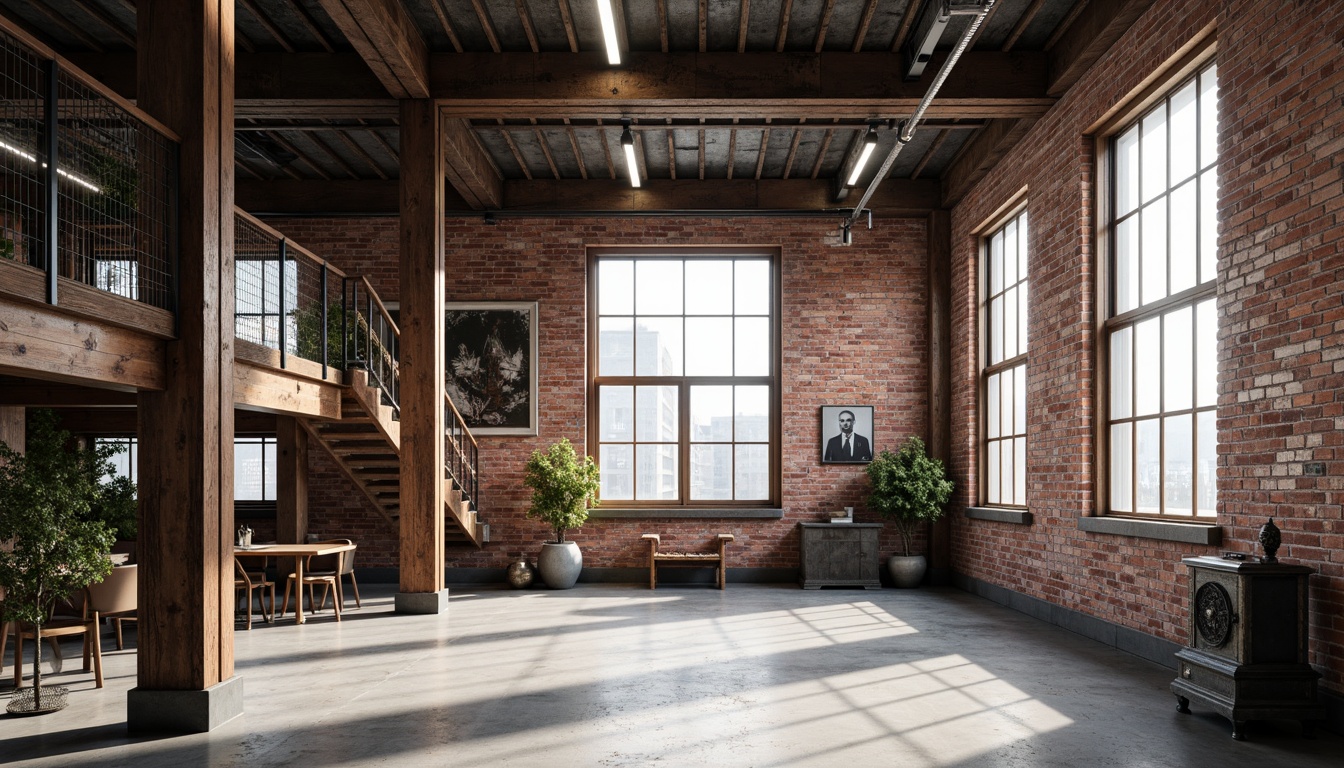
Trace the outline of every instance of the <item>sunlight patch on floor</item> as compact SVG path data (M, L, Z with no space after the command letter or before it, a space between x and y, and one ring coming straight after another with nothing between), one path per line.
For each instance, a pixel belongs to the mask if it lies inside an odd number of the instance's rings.
M954 655L786 684L759 686L667 702L655 707L634 706L629 696L612 698L580 723L543 726L530 733L532 740L572 759L623 764L666 761L670 764L734 764L733 754L751 754L755 765L842 765L848 757L869 759L876 751L904 766L952 764L999 750L1011 743L1069 726L1072 720L962 657ZM513 739L502 735L472 741L471 748L475 761L501 761L539 757Z

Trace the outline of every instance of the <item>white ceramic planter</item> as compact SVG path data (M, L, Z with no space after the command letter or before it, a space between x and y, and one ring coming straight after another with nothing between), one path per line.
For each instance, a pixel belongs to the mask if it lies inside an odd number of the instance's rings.
M905 556L893 555L888 561L888 570L894 584L897 588L913 588L919 586L923 579L927 568L927 561L924 555Z
M548 542L544 543L537 563L537 569L541 578L548 587L554 589L567 589L574 586L582 569L582 555L576 543L569 541L561 543Z

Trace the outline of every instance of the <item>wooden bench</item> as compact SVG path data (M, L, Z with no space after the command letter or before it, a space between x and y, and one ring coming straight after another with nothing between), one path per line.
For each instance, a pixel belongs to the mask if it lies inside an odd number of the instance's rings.
M701 567L710 566L716 567L716 582L720 591L726 587L726 545L736 539L732 534L723 533L717 535L718 552L668 552L660 551L660 534L643 534L642 538L650 543L649 558L649 581L650 589L656 589L658 565L697 566Z

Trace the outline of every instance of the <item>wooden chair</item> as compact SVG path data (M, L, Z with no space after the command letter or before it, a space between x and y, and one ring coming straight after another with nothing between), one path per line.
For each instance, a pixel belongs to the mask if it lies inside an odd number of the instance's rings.
M343 597L341 577L344 570L344 561L351 552L344 552L331 555L311 556L305 559L303 583L296 586L297 574L292 572L288 575L282 604L281 615L286 612L292 587L295 593L296 611L302 610L303 592L307 587L310 611L315 612L325 606L328 595L334 593L335 599L334 609L337 622L341 620ZM314 543L331 544L354 544L350 539L335 539ZM314 587L321 583L324 587L320 605L315 599Z
M705 567L710 566L716 567L716 585L721 590L726 589L726 548L728 543L736 540L733 534L722 533L717 535L717 552L668 552L660 551L661 538L659 534L643 534L642 539L649 542L649 589L656 589L658 565L697 566Z
M92 620L97 628L104 619L112 619L115 627L117 651L124 649L122 622L136 620L135 614L138 607L138 565L125 565L112 568L111 573L102 581L86 586L83 618ZM99 644L101 634L96 634L95 644Z
M274 620L275 582L266 578L264 571L249 573L236 558L235 561L235 589L236 593L240 591L246 600L246 630L250 631L252 623L252 614L253 592L258 591L256 599L261 609L263 619L269 623ZM263 598L266 586L270 588L270 615L267 615L265 602Z
M25 639L40 642L45 639L49 641L53 650L53 672L59 672L62 666L62 658L58 642L59 638L75 634L83 635L84 641L83 651L84 671L90 671L91 665L95 675L96 688L103 688L103 677L100 645L97 641L98 633L96 621L78 617L56 615L41 626L40 633L34 626L20 623L11 623L8 632L15 636L15 655L14 684L17 688L22 683L23 667L23 648Z

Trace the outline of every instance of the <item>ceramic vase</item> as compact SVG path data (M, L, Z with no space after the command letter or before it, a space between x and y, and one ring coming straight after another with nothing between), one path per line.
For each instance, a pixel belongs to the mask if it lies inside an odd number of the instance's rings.
M892 555L888 561L888 570L894 585L898 588L913 588L919 586L923 579L927 568L927 561L924 555L903 556L899 555Z
M569 541L559 543L549 542L544 543L537 564L537 570L543 582L551 589L567 589L574 586L582 569L582 555L576 543Z

